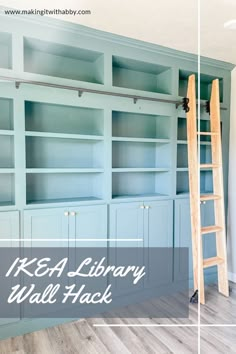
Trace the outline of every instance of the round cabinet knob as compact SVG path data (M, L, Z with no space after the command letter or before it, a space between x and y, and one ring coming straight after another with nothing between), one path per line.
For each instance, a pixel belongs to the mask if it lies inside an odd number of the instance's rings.
M143 209L145 208L144 205L141 205L140 208Z
M71 216L75 216L76 214L76 212L72 211L71 214Z
M64 216L69 216L69 211L65 211L64 214Z
M206 204L206 201L203 201L203 204Z
M149 209L151 207L149 206L145 206L145 209Z

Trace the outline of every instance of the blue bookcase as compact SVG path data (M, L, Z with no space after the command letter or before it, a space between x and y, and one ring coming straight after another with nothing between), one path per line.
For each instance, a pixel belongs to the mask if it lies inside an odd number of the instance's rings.
M89 238L115 239L115 241L94 242L93 246L123 246L128 244L120 242L119 238L142 239L140 247L190 247L190 287L192 278L191 245L191 229L189 211L188 164L187 153L186 115L181 106L176 108L174 103L148 101L86 92L78 96L80 88L179 101L186 95L187 79L190 74L197 73L197 57L193 55L51 19L33 19L0 16L0 76L10 78L0 82L0 238L20 238L25 246L39 245L34 239L53 238L64 241L39 243L45 246L70 246L91 245ZM227 185L230 96L230 75L234 65L201 57L200 98L204 103L209 97L213 78L220 78L221 119L223 147L225 202L227 213ZM63 320L18 320L1 322L0 338L17 335L58 323ZM211 158L209 137L201 136L200 152L201 163L209 163ZM210 169L201 172L201 192L209 194L212 190L212 177ZM213 223L212 206L208 202L200 206L203 224ZM215 246L212 234L204 237L204 256L214 256ZM209 116L201 107L200 116L200 130L209 131ZM16 89L13 78L48 83L48 87L23 83ZM213 267L205 273L207 281L215 281L215 271ZM74 86L73 90L51 87L49 85ZM130 241L129 246L137 246Z

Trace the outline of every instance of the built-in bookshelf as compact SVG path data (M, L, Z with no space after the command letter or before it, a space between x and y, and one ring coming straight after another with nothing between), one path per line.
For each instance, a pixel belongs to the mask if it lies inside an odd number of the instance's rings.
M171 162L171 145L170 141L171 129L171 117L154 115L147 115L136 113L123 112L113 111L112 116L112 195L113 199L118 198L134 197L165 196L170 195L170 186L171 182L170 178Z
M24 68L25 72L38 74L67 79L88 82L92 83L103 84L104 80L104 63L103 54L98 52L71 46L54 43L32 38L26 37L24 39Z
M27 204L42 203L51 203L103 199L104 192L103 188L104 182L104 142L103 129L104 131L103 111L98 109L49 104L49 103L25 101L25 125L26 129L25 134L26 160L26 200Z
M1 147L0 152L0 206L14 205L15 201L15 165L14 142L14 127L13 104L13 100L6 98L0 98L0 143Z
M112 76L113 78L113 86L144 91L146 91L164 94L172 94L172 71L170 67L165 66L157 64L144 62L136 60L121 57L117 56L113 56L112 64L113 66Z
M211 91L212 81L218 77L214 76L213 76L201 73L200 76L200 99L203 100L209 100L210 98ZM179 96L185 97L186 95L187 90L188 78L191 74L195 74L196 80L196 84L198 84L198 76L197 72L193 73L194 72L184 70L180 70L179 73ZM223 102L223 78L219 77L220 95L220 102ZM198 98L198 88L196 91Z

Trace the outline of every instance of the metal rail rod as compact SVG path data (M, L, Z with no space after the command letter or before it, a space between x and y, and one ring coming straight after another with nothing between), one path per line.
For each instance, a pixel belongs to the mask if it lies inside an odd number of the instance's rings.
M177 108L182 105L183 105L183 100L175 100L160 98L156 98L144 96L127 94L120 93L116 92L91 89L73 86L64 85L56 84L45 82L29 80L15 78L3 76L0 76L0 80L15 82L15 85L17 89L20 87L20 84L28 84L40 86L56 88L60 89L64 89L78 92L79 97L81 97L84 92L97 94L118 97L134 99L133 100L135 104L138 100L143 100L157 102L167 103L174 104ZM204 103L200 103L201 106L206 106L206 104ZM221 109L226 110L227 108L225 107L221 107Z

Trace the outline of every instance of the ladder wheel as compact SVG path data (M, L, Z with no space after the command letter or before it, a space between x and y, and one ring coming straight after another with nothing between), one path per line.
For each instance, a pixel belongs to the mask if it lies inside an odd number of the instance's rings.
M190 303L195 304L193 303L198 303L198 290L196 290L193 295L192 295L190 299Z

